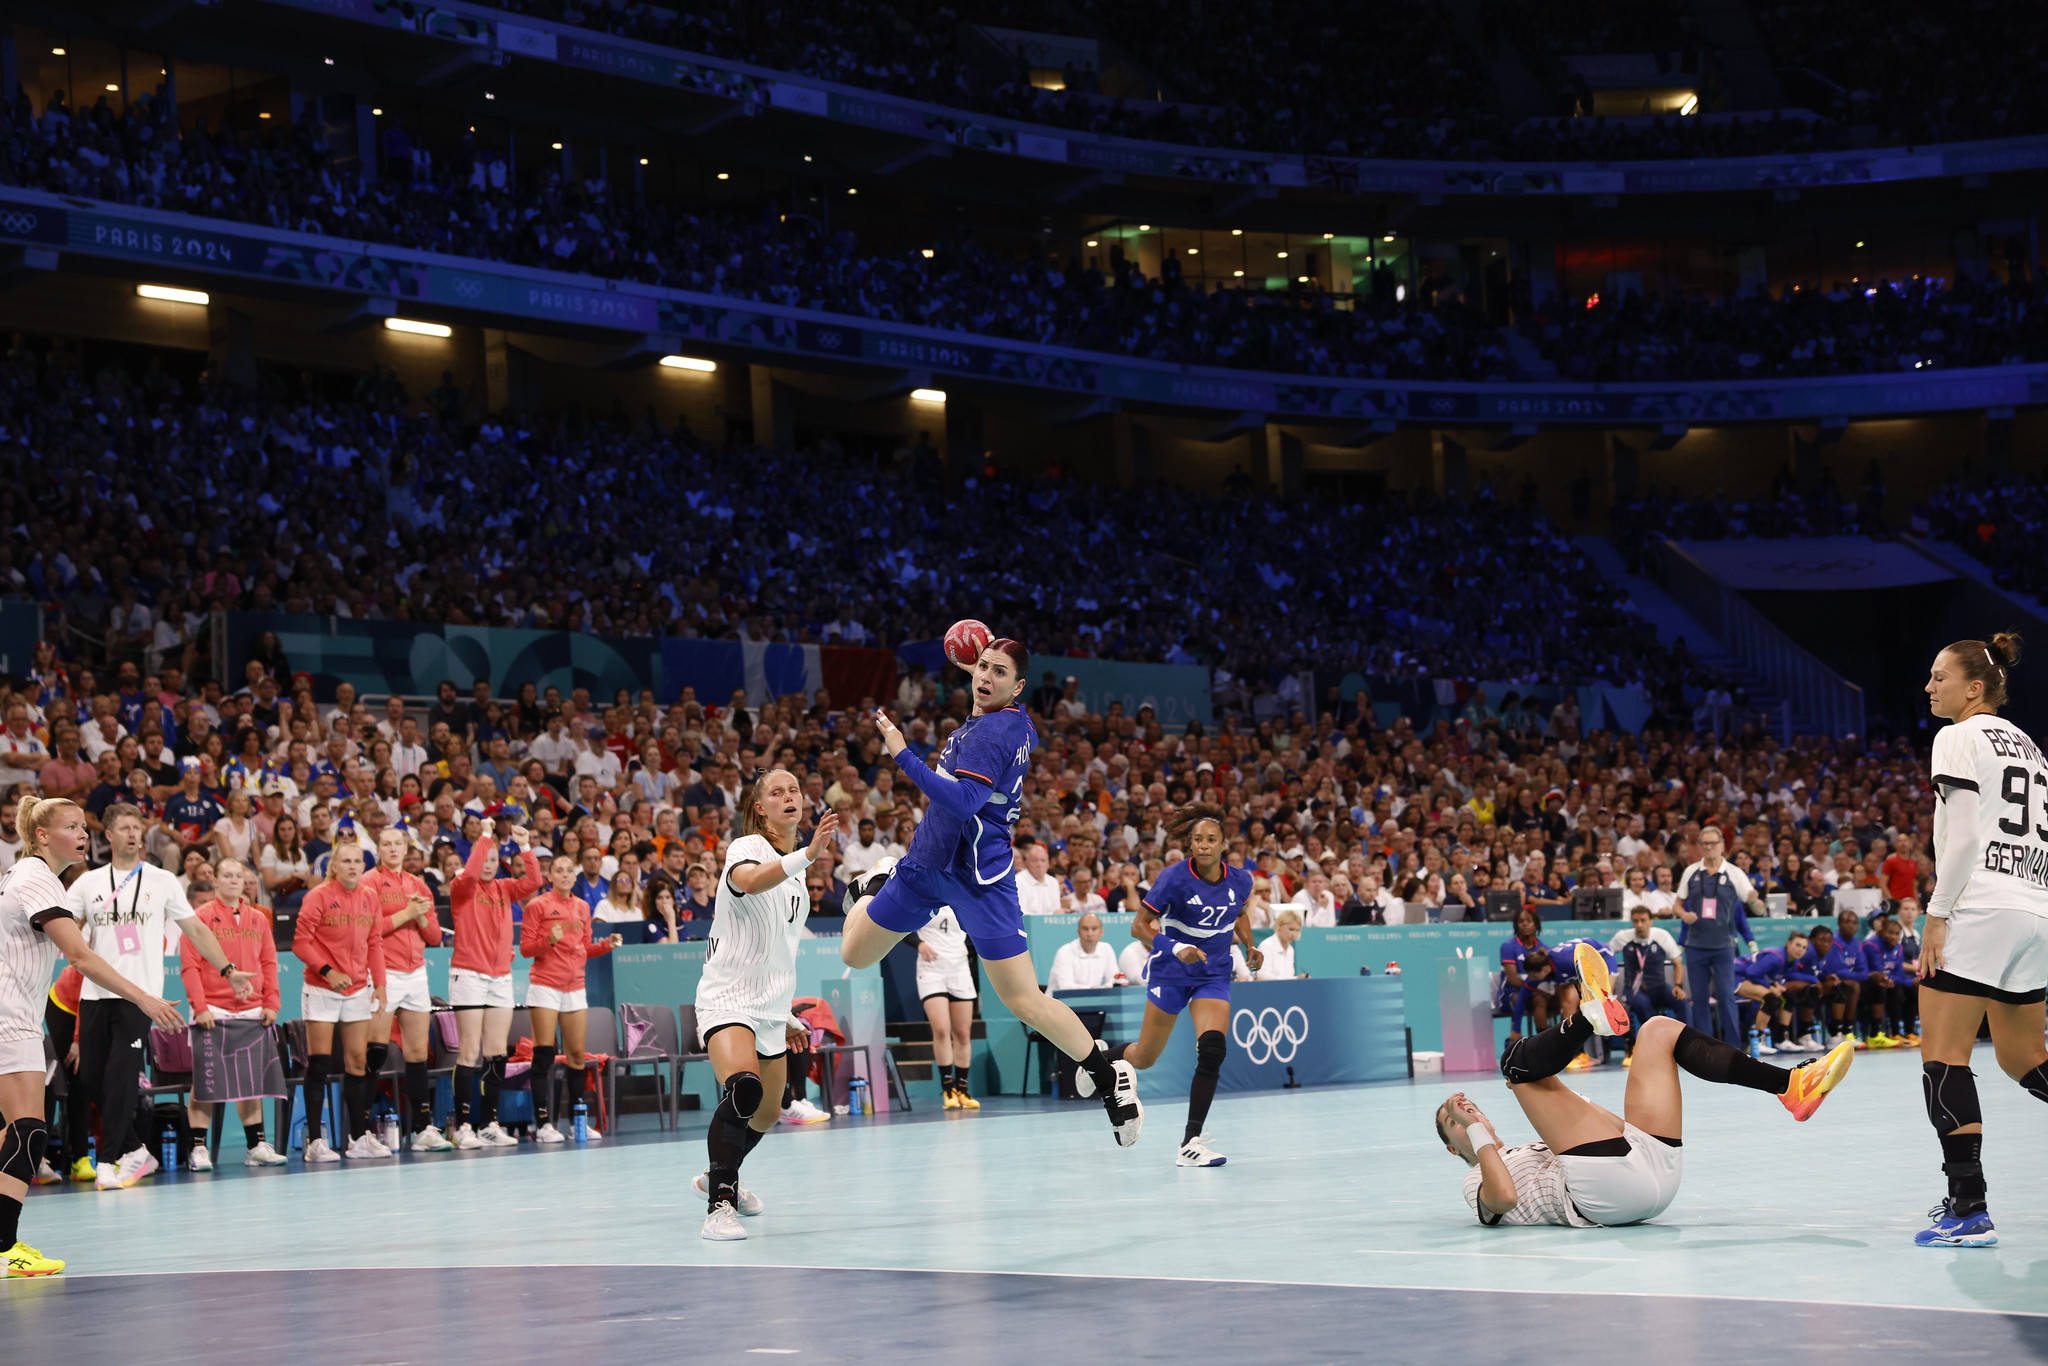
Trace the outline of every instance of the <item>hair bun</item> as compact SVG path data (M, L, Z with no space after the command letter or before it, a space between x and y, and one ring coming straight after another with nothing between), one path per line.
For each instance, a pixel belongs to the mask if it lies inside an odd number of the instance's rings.
M2017 665L2021 657L2024 643L2021 635L2015 632L2002 632L1992 635L1989 644L1990 652L2001 668L2009 669Z

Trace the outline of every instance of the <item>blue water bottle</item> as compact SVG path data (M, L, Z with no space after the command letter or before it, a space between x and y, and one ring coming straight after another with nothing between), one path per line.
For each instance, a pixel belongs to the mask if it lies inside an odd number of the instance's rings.
M167 1124L162 1131L161 1154L161 1169L167 1172L176 1170L178 1163L178 1142L176 1133L173 1127Z
M848 1089L849 1113L865 1115L872 1113L867 1080L860 1077L855 1077L849 1080Z
M574 1141L578 1143L587 1143L589 1135L587 1104L579 1099L575 1104L573 1110L573 1131Z
M1748 1052L1752 1058L1760 1058L1761 1031L1754 1027L1749 1031L1748 1040Z

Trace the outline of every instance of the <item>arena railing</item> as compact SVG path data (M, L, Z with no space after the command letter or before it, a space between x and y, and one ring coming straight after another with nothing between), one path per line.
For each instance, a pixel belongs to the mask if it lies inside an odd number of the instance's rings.
M526 330L557 328L610 333L621 345L606 363L620 365L680 351L790 367L863 365L896 374L905 390L945 377L1066 397L1069 403L1046 408L1049 421L1073 420L1128 404L1246 414L1248 426L1263 421L1325 423L1360 433L1403 421L1438 426L1511 426L1522 436L1546 426L1660 426L1869 418L1929 412L2005 408L2048 403L2048 364L1779 380L1724 380L1684 383L1473 382L1345 379L1175 364L690 292L11 188L0 188L0 242L20 245L20 267L54 269L64 255L150 267L151 276L260 285L266 294L296 291L331 308L338 295L355 297L367 320L397 314Z
M262 0L265 4L412 33L489 52L496 61L531 60L594 72L612 78L724 99L749 112L776 111L1094 174L1359 194L1553 196L1777 191L1956 177L2048 167L2048 135L1931 146L1665 161L1416 161L1208 148L1089 133L969 111L621 37L454 0L400 4L379 0Z

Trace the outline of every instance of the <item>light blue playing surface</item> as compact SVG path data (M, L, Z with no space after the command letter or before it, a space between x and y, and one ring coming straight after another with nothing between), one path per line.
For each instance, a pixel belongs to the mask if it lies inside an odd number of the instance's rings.
M1942 1188L1938 1149L1922 1112L1918 1053L1865 1053L1812 1122L1797 1125L1770 1096L1686 1079L1685 1182L1677 1201L1656 1224L1620 1230L1480 1229L1460 1199L1461 1166L1435 1142L1430 1116L1451 1089L1472 1092L1511 1144L1534 1136L1497 1077L1480 1076L1220 1098L1207 1126L1228 1167L1185 1171L1172 1165L1185 1106L1152 1103L1142 1143L1116 1150L1098 1106L991 1100L982 1112L779 1129L749 1159L744 1177L769 1205L744 1244L706 1244L697 1236L704 1205L687 1187L704 1162L700 1120L677 1141L653 1141L652 1118L633 1116L626 1141L322 1168L158 1179L121 1193L55 1188L30 1197L22 1236L72 1264L72 1277L198 1270L345 1267L720 1264L1160 1276L1347 1285L1662 1294L2048 1312L2048 1109L1997 1074L1987 1048L1977 1058L1988 1136L1985 1159L2001 1246L1990 1250L1925 1251L1910 1242ZM1619 1113L1626 1074L1616 1067L1567 1080Z

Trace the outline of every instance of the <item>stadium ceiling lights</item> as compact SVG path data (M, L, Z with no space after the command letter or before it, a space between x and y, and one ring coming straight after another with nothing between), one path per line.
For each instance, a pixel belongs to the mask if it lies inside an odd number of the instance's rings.
M938 404L943 405L947 400L947 394L942 390L927 388L919 388L911 391L910 398L915 401Z
M402 333L439 338L452 338L452 329L449 325L391 317L385 319L384 324L387 330Z
M207 292L150 284L137 284L136 295L148 299L205 306L210 303L210 296Z
M717 371L716 361L678 355L668 355L660 358L658 364L663 367L709 374Z

